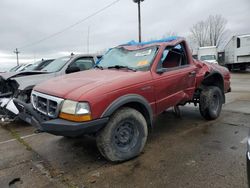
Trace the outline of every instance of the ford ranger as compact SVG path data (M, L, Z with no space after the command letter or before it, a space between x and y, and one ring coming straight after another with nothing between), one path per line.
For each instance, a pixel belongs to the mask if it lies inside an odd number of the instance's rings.
M101 153L106 159L116 162L127 160L139 155L142 151L147 140L148 132L153 126L153 119L168 108L189 103L199 104L200 113L205 119L210 120L216 119L220 114L222 108L222 104L225 103L225 93L230 92L230 75L227 69L218 65L206 63L193 59L187 44L183 38L177 37L171 37L165 39L140 43L132 42L110 49L101 59L95 69L55 78L36 86L33 90L31 96L31 105L18 100L14 101L21 112L20 118L46 132L67 137L77 137L86 134L90 134L95 135L98 148Z

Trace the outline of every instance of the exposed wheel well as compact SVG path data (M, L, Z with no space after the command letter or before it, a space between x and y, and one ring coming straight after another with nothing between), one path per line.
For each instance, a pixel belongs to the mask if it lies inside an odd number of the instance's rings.
M224 82L223 78L221 74L217 72L212 72L214 73L206 73L204 80L202 81L200 89L202 90L204 87L209 86L216 86L221 89L221 90L223 94L223 103L225 103L224 87Z
M144 117L145 118L149 129L153 128L152 127L152 124L149 112L148 111L144 105L138 102L131 102L127 103L120 107L120 108L123 107L129 107L135 109L141 113Z

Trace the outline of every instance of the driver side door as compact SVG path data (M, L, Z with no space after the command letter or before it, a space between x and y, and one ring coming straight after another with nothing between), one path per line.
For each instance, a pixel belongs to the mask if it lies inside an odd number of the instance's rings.
M158 69L163 71L154 74L154 82L155 94L157 114L158 114L164 111L168 108L172 106L178 105L179 103L184 102L192 98L192 94L189 92L195 88L195 83L196 67L189 62L186 53L185 49L183 44L179 44L173 47L167 47L164 51L161 59L158 65Z

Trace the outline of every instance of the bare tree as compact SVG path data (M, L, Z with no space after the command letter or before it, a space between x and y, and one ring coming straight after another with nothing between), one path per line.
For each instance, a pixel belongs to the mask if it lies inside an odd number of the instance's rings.
M185 38L192 53L194 54L198 53L196 52L199 46L198 45L195 39L192 34L189 35L185 37Z
M220 45L222 37L225 31L225 27L227 23L227 20L220 15L210 15L207 20L209 36L208 41L209 45L213 46L217 46Z
M207 45L212 46L219 46L222 41L223 37L224 32L225 34L225 29L227 22L227 20L220 15L211 15L204 21L200 21L192 26L190 30L192 34L193 37L199 46L202 47Z
M192 28L190 29L193 36L193 37L199 46L202 47L206 45L207 41L207 37L208 31L207 33L208 27L208 26L206 22L204 21L199 21L199 22L192 26Z

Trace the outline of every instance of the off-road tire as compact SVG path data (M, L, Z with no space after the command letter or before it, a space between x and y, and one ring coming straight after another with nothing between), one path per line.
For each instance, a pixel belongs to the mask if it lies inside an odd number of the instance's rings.
M201 91L200 98L199 106L200 114L207 120L213 120L219 117L222 107L223 99L223 95L221 89L215 86L209 86L205 88Z
M124 107L114 113L111 117L108 123L98 134L96 140L98 149L103 156L108 160L114 162L120 162L128 160L137 156L141 153L147 140L148 130L146 121L143 115L138 111L132 108Z

